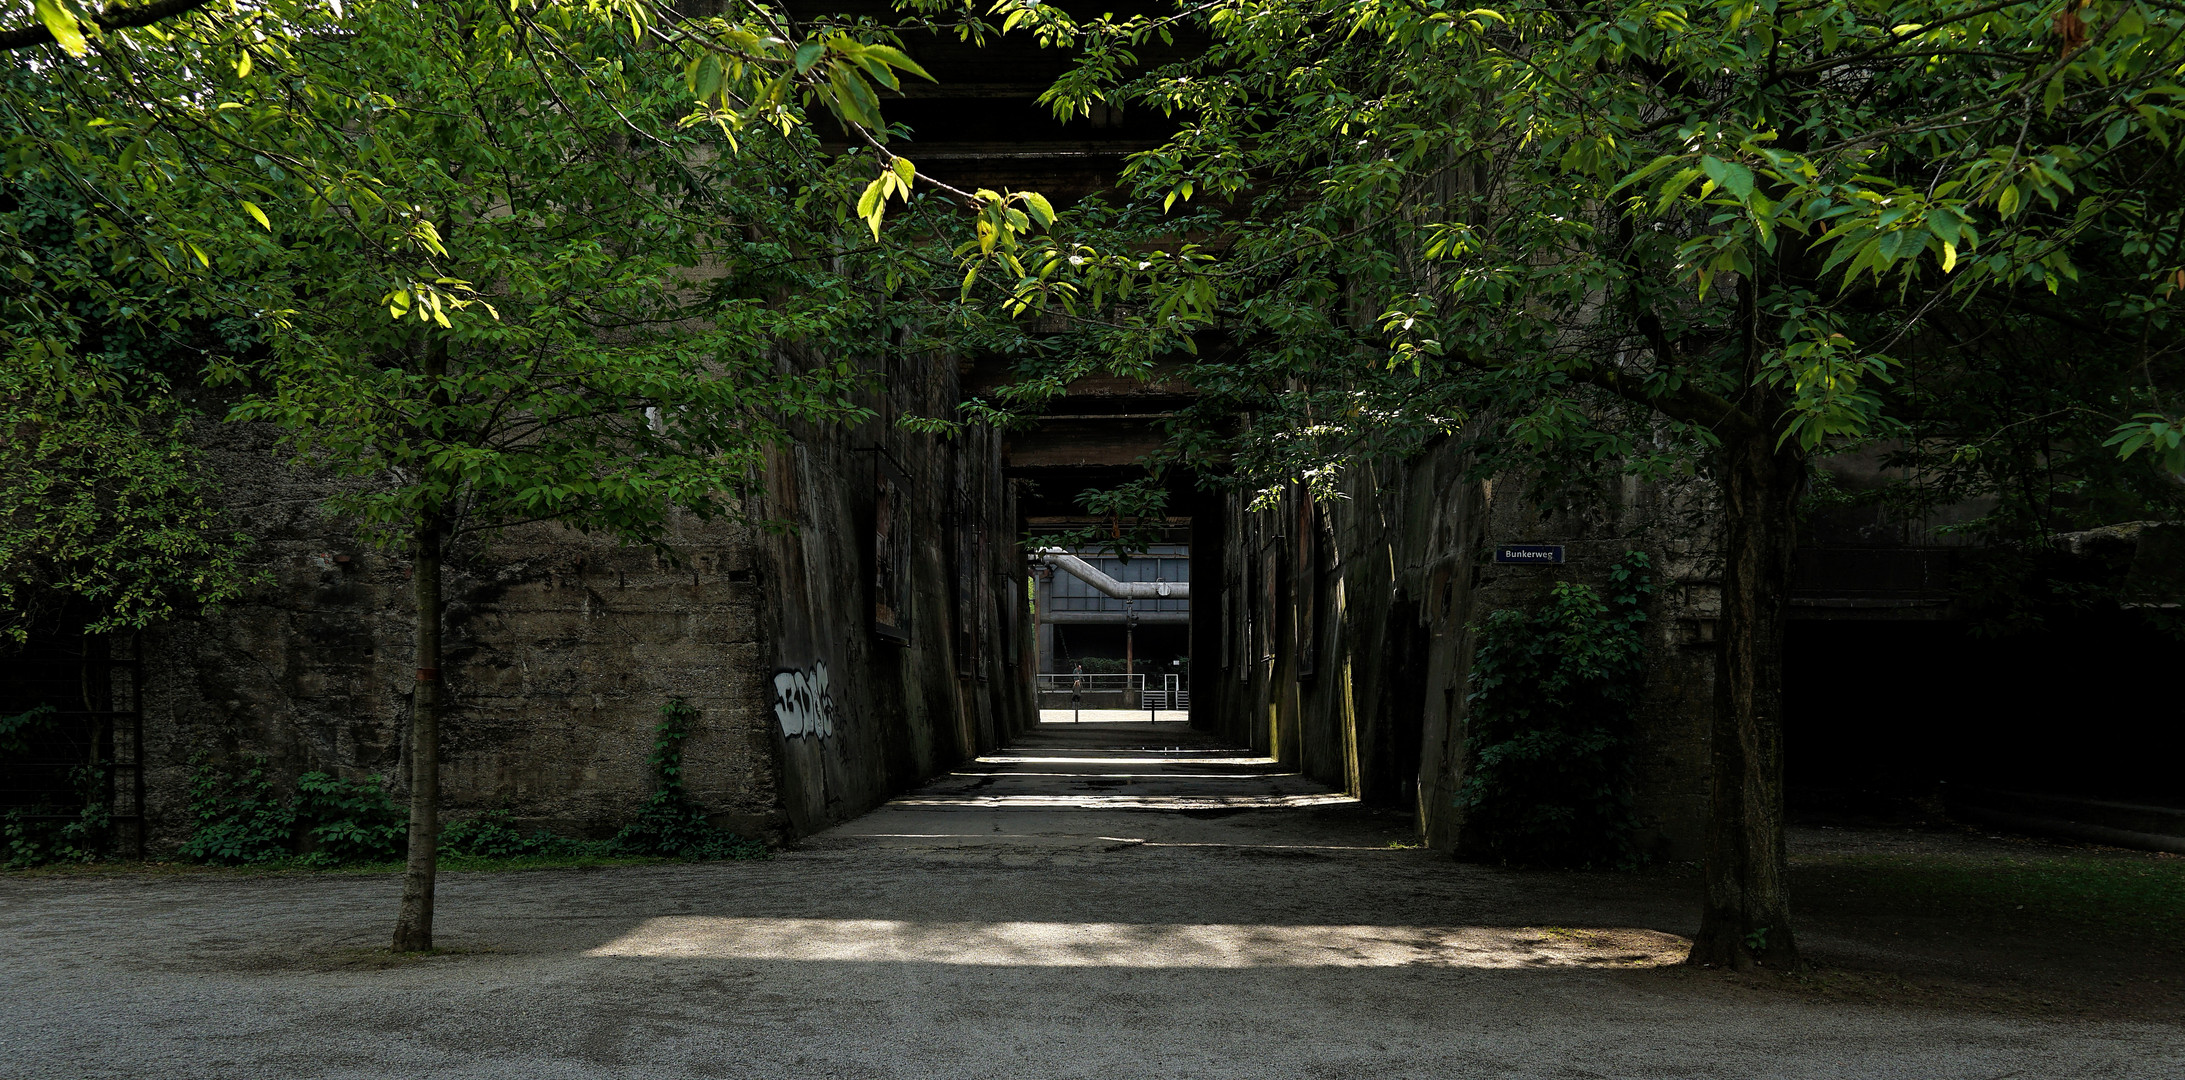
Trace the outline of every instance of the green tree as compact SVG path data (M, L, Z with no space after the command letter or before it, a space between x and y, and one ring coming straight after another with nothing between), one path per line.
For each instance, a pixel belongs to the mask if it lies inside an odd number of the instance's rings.
M1433 0L1243 0L1164 15L1078 20L1052 6L1015 7L1009 21L1079 51L1080 63L1047 97L1061 115L1101 99L1174 116L1178 133L1128 166L1142 228L1159 214L1168 239L1147 249L1041 247L1024 261L1064 260L1065 272L1013 283L1017 303L1084 319L1086 349L1056 367L1169 353L1202 355L1189 371L1204 397L1168 456L1271 488L1287 479L1327 477L1355 454L1406 450L1454 433L1470 439L1485 467L1670 475L1695 469L1711 481L1724 517L1721 627L1704 910L1694 962L1797 964L1784 876L1781 699L1783 634L1798 510L1815 456L1882 437L1975 457L2026 415L1961 407L1963 388L1997 382L2067 398L2077 461L2120 482L2117 499L2078 510L2179 516L2174 295L2185 283L2179 250L2185 13L2166 3L2102 0L2049 3L1695 0L1456 7ZM1203 56L1173 67L1137 72L1131 49L1185 24L1211 39ZM2014 368L2010 350L2044 337L2074 352L2069 363ZM2092 463L2088 441L2140 458L2130 471ZM1243 435L1225 438L1221 423L1241 413Z
M137 282L98 290L68 289L31 301L29 291L0 294L0 634L18 645L35 633L139 630L153 622L234 598L250 579L246 541L220 513L188 428L204 419L176 398L173 379L193 373L206 353L249 349L248 327L240 320L214 318L187 293ZM74 241L83 205L64 187L12 175L0 180L0 228L35 260L16 264L20 281L32 265L86 267L88 259ZM19 74L8 81L26 90Z
M766 451L794 425L860 420L864 372L850 360L908 317L884 298L948 262L907 254L946 224L880 232L889 201L942 214L970 201L989 234L1027 228L1034 197L948 190L888 151L876 91L921 73L883 29L856 22L810 25L801 41L767 8L690 20L646 4L509 6L454 0L423 5L209 5L149 29L55 39L44 90L4 98L17 122L10 164L82 197L76 243L96 259L26 263L24 308L65 324L70 291L117 297L132 280L191 281L223 310L250 313L264 352L210 356L208 376L243 396L229 419L277 424L302 463L357 479L332 501L375 539L414 555L416 686L411 708L409 862L394 948L430 948L436 844L443 561L451 542L523 523L551 522L633 543L662 543L672 516L740 517ZM862 146L846 155L823 156L807 108L821 110ZM57 370L69 338L47 326L42 339ZM949 198L913 199L918 184Z
M376 481L338 501L343 509L415 554L417 688L412 706L410 856L395 949L430 948L435 848L443 555L455 537L545 520L642 544L662 541L672 512L739 517L768 447L789 425L862 419L850 396L864 376L832 346L861 339L866 306L832 275L771 273L762 266L824 249L835 224L825 212L801 216L774 177L803 166L830 180L840 175L813 160L811 143L762 133L733 152L712 128L676 126L668 57L605 34L570 36L594 61L564 77L520 62L523 33L483 2L426 8L428 17L377 5L345 25L355 34L306 76L323 87L347 69L372 75L353 95L327 96L316 120L328 131L366 131L398 167L382 172L386 195L434 224L394 246L340 216L308 214L303 191L273 204L287 234L266 278L293 284L292 315L273 338L274 361L235 417L277 422L310 461ZM657 119L618 134L623 116ZM436 106L464 102L453 116Z

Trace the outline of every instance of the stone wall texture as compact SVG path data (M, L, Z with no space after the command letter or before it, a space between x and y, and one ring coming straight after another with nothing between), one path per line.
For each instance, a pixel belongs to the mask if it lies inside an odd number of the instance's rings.
M443 808L452 815L506 808L519 825L590 837L612 835L653 790L646 760L663 704L680 697L699 711L684 753L689 791L722 825L777 841L839 821L1003 738L1031 715L1026 622L1009 616L1025 597L1012 494L994 464L994 437L975 427L951 438L902 432L892 420L909 410L944 410L956 401L952 364L926 357L901 363L872 397L877 419L862 427L807 430L771 456L769 489L744 524L678 520L665 551L626 546L545 523L463 538L448 556L444 675L451 708L443 723ZM414 677L408 554L374 549L322 508L341 482L286 464L268 429L214 424L201 439L237 521L255 540L266 584L220 612L150 631L143 637L147 802L153 849L169 848L188 833L187 788L197 761L263 756L281 781L314 769L405 786L410 685ZM912 609L907 643L880 640L871 629L875 468L884 457L910 479ZM809 687L823 664L831 722L823 734L782 718L782 676Z

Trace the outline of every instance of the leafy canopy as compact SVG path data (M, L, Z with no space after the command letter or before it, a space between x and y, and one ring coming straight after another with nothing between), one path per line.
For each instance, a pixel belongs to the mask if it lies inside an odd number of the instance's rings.
M1178 131L1127 168L1141 214L1162 213L1169 239L1152 252L1051 248L1075 273L1018 283L1019 302L1097 321L1118 356L1207 354L1189 369L1207 396L1201 432L1240 412L1254 417L1244 440L1178 438L1172 459L1233 468L1267 481L1307 476L1358 451L1415 446L1486 410L1504 419L1491 454L1514 460L1669 470L1734 434L1808 454L1876 437L1981 439L1938 390L1991 360L2007 336L2037 334L2089 361L2075 373L2074 431L2179 468L2173 304L2185 277L2179 198L2185 11L2164 3L1693 2L1455 5L1435 0L1247 0L1170 14L1077 19L1056 6L1024 5L1018 23L1079 52L1080 64L1046 99L1062 115L1102 100L1163 111ZM1150 71L1133 70L1130 49L1182 26L1209 37L1203 57ZM2165 501L2159 474L2146 473L2138 500ZM1909 377L1927 387L1918 403L1900 390Z
M87 338L77 295L149 324L171 317L158 306L121 302L154 289L184 290L216 311L245 315L262 341L204 358L212 381L242 387L231 419L273 421L308 460L381 482L349 487L337 503L391 537L430 515L459 530L550 518L636 540L659 540L672 507L735 514L765 447L794 423L861 419L852 394L867 381L856 357L914 318L916 305L887 302L955 261L944 245L928 256L934 200L907 242L881 241L879 201L913 202L916 167L887 150L877 91L923 73L883 27L860 21L820 22L800 41L771 8L689 19L647 3L507 5L457 2L420 6L373 4L204 5L141 29L98 32L39 61L51 79L8 95L10 176L64 190L78 202L65 258L39 251L19 227L4 233L12 271L27 287L10 306L9 339L66 372ZM1052 215L1036 195L961 192L925 183L974 203L987 246ZM814 108L853 138L850 154L822 155ZM851 243L842 226L863 217L870 243Z

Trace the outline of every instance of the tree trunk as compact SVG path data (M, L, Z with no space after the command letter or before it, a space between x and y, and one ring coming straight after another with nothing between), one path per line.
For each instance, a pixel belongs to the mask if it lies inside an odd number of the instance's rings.
M443 531L438 514L424 514L415 535L416 558L414 563L416 674L411 722L410 812L406 866L401 907L391 946L394 952L431 950L438 825L437 815L439 724L442 686L439 678Z
M1705 860L1705 899L1702 920L1688 963L1794 970L1799 961L1789 916L1784 839L1782 654L1795 535L1795 510L1805 479L1804 455L1791 447L1778 450L1773 432L1761 431L1727 440L1721 450L1721 484L1727 521L1713 727L1711 734L1712 783Z

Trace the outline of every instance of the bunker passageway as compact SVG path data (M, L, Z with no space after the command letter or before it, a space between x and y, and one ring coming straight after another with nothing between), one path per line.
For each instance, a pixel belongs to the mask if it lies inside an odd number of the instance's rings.
M1180 722L1039 723L1008 747L966 763L857 819L807 840L819 846L899 842L915 844L937 840L1125 844L1257 844L1308 847L1357 847L1356 837L1296 835L1300 809L1356 807L1356 800L1266 758ZM1257 834L1280 828L1282 841Z

